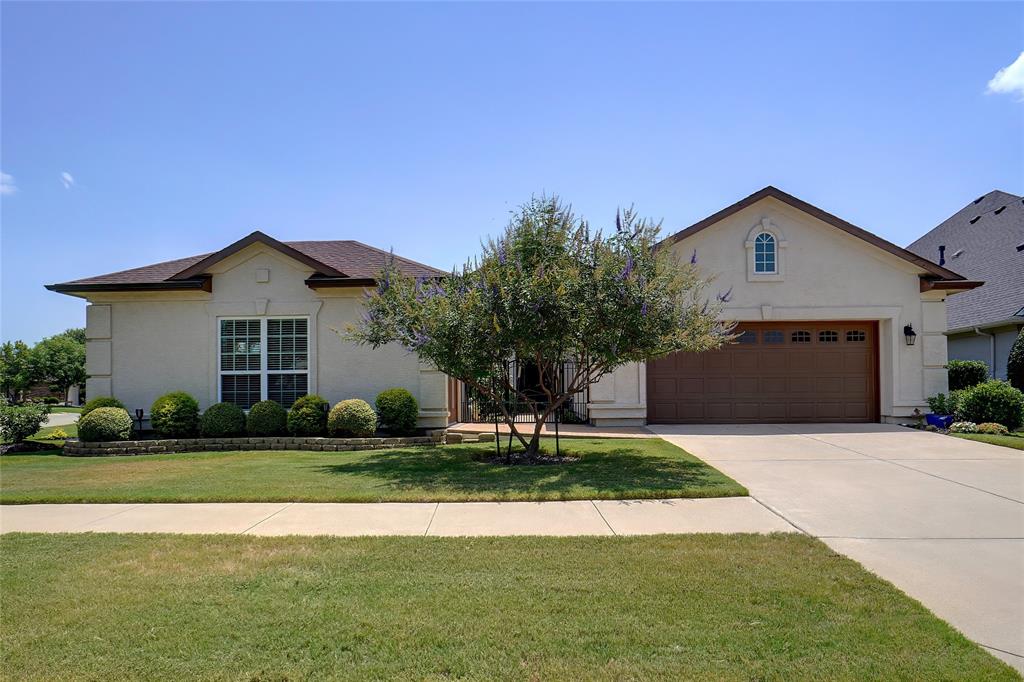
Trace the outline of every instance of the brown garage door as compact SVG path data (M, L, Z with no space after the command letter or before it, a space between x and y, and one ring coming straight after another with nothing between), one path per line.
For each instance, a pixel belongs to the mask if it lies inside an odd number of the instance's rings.
M678 353L647 363L648 422L654 423L859 422L878 421L877 357L878 334L876 322L762 322L739 324L735 332L742 334L736 342L720 350L700 354Z

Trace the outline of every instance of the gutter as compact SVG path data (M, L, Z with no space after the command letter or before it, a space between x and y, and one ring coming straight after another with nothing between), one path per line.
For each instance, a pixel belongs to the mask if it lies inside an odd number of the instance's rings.
M989 354L990 356L989 363L990 376L994 378L996 375L995 361L996 353L996 336L991 333L981 331L979 327L974 327L973 332L979 336L986 336L990 338L990 350Z

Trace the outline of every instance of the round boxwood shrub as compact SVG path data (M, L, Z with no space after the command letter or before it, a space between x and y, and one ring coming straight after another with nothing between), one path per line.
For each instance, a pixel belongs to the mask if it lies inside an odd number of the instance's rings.
M277 436L286 434L287 424L287 412L280 404L271 400L259 401L251 407L246 422L246 432L252 436Z
M313 436L321 436L325 434L326 430L328 402L320 396L314 394L300 397L293 404L287 416L287 428L289 433L294 436L304 437Z
M86 402L80 414L80 419L88 414L95 409L102 407L112 407L126 409L124 403L113 397L106 396L102 397L96 397Z
M982 434L996 435L1005 436L1009 434L1009 432L1007 428L1001 424L988 422L990 423L982 423L977 425L977 433Z
M157 399L151 407L150 418L152 428L160 435L172 438L191 437L197 433L199 425L199 406L196 400L186 392L176 391L164 395Z
M382 425L389 431L399 434L411 433L416 427L416 423L418 412L418 404L414 396L405 388L390 388L377 395L375 402L376 410Z
M376 429L377 421L377 416L372 407L365 401L358 399L348 399L338 403L330 411L327 424L328 432L331 436L346 437L368 437L373 435Z
M241 408L231 403L222 402L210 406L202 415L200 422L200 434L205 437L234 437L246 435L246 416Z
M979 361L952 360L947 363L949 390L966 389L986 381L989 377L989 369L987 363Z
M132 420L128 413L125 409L117 407L97 407L78 420L78 433L80 441L89 442L112 441L127 440L132 434Z
M971 421L977 423L992 422L1002 424L1010 430L1017 430L1024 422L1024 393L1014 388L1007 381L991 380L965 390L961 393L957 405L956 417L958 421Z

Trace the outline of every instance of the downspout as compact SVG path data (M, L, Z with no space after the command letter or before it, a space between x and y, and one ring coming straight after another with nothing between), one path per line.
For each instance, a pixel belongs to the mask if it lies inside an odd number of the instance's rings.
M996 351L996 338L995 334L985 332L981 331L978 327L974 327L973 330L976 335L983 336L988 336L990 339L990 361L989 359L990 376L995 379L996 373L995 361Z

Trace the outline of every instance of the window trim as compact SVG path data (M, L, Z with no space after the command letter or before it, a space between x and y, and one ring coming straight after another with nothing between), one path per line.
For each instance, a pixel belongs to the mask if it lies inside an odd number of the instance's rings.
M260 378L260 401L268 400L269 386L269 375L273 374L306 375L307 395L315 391L311 385L312 371L313 340L312 333L313 315L227 315L217 317L215 321L216 335L214 349L216 356L216 398L218 403L223 401L222 393L223 389L221 377L229 375L242 376L258 374ZM306 332L307 345L306 370L268 370L268 333L270 320L300 320L306 320L307 327ZM259 320L260 330L260 367L259 371L247 370L222 370L221 335L221 321L250 321ZM290 407L282 405L286 410Z
M765 231L761 231L754 237L754 269L756 275L774 275L778 274L778 252L777 239L772 233ZM770 270L766 269L762 270L758 268L761 266L758 257L758 247L763 244L766 247L763 254L764 265L767 265L769 253L772 266ZM766 248L770 245L770 251Z
M747 282L776 282L784 280L785 268L785 250L788 245L784 235L777 225L770 218L764 217L752 226L748 233L744 244L747 252ZM762 235L766 235L774 240L774 269L770 271L757 271L757 242Z

